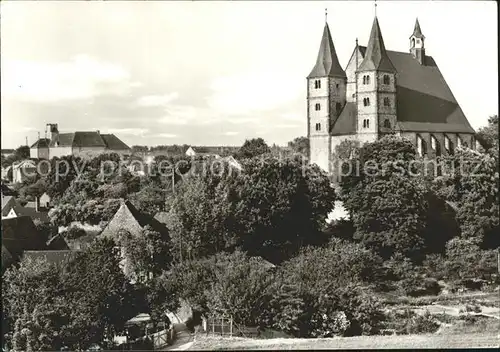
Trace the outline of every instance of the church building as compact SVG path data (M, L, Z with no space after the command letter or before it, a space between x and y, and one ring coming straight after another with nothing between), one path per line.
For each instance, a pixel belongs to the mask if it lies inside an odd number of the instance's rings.
M409 38L409 52L401 52L386 50L378 20L375 15L367 47L356 44L345 71L341 66L336 53L328 23L325 25L316 64L307 78L307 103L308 137L310 144L310 162L316 164L328 172L332 172L336 147L344 140L354 140L362 143L374 141L388 134L396 134L409 140L414 144L419 155L431 157L450 154L457 147L466 147L475 148L474 131L452 93L432 56L428 56L425 49L426 38L423 34L418 19Z

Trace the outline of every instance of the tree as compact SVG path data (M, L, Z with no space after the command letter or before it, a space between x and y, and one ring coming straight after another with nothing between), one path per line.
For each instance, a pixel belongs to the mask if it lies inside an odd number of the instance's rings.
M269 147L262 138L253 138L255 139L246 140L238 152L238 156L242 158L250 158L261 155L271 152Z
M25 145L23 146L19 146L15 151L15 155L21 160L30 158L30 150L29 146Z
M309 157L309 139L306 137L297 137L292 141L288 142L288 146L293 149L294 152L297 153L301 154L306 157Z
M485 150L489 153L496 156L498 160L499 138L498 134L499 124L498 115L494 115L489 117L488 121L488 125L484 127L481 127L476 135L477 139Z
M427 207L424 197L424 188L422 182L411 175L418 170L412 164L416 154L411 142L392 136L388 136L374 142L365 144L359 151L359 156L354 158L344 165L351 168L351 172L341 179L342 197L344 205L351 215L356 231L354 237L369 247L374 249L385 258L390 258L396 251L420 260L424 244L423 234L426 224L426 211Z
M141 189L137 192L129 195L129 199L139 211L150 214L154 215L158 212L165 210L165 192L169 189L164 189L153 183L150 182L144 185L143 185Z

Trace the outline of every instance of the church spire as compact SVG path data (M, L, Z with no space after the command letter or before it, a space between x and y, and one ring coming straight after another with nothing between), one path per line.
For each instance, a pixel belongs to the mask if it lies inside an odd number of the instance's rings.
M346 77L346 73L342 68L339 62L335 49L329 27L326 21L316 63L313 69L307 78L320 77ZM327 14L325 10L325 22Z
M385 48L383 39L379 25L377 17L375 16L368 44L366 51L365 56L359 68L359 71L365 71L378 70L382 71L395 73L396 70L388 56Z
M425 38L425 37L422 33L418 19L417 17L416 20L414 30L412 36L414 36L416 38Z

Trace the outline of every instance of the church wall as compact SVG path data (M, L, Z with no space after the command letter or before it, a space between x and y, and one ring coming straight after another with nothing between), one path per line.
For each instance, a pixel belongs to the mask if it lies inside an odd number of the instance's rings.
M105 152L105 148L103 147L72 147L72 152L74 156L78 156L84 158L92 158L96 156Z
M330 146L330 136L310 136L310 163L319 165L318 166L322 169L327 172L329 172Z
M59 158L63 156L73 155L72 154L72 147L70 146L66 147L50 147L49 154L50 158L58 157Z

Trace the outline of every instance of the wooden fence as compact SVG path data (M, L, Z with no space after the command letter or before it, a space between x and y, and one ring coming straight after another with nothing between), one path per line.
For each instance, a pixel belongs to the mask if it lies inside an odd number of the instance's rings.
M215 315L207 318L202 318L202 329L207 335L229 337L255 337L259 335L258 327L249 327L237 324L231 316L219 315Z

